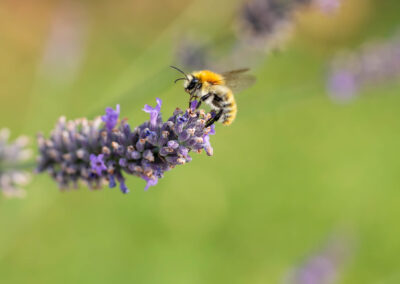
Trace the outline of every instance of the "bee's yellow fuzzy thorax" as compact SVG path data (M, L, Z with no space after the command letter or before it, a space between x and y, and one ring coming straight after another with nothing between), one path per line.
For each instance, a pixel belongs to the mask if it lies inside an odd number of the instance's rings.
M198 71L193 73L194 76L198 78L202 83L207 82L213 85L221 85L225 84L225 81L222 75L218 74L208 70L201 70L203 71Z

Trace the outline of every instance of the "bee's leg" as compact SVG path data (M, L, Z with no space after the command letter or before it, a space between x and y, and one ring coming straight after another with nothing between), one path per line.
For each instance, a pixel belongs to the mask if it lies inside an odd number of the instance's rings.
M212 118L207 121L205 127L208 127L212 125L213 123L214 125L214 122L218 121L221 116L223 112L223 109L220 109L218 113Z
M196 107L197 110L201 105L202 102L208 99L211 95L211 93L209 93L201 97Z
M202 102L202 100L199 100L199 101L196 106L196 110L197 109L201 106Z

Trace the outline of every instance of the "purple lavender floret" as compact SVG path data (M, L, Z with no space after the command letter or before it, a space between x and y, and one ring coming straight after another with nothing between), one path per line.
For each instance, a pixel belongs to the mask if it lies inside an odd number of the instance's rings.
M102 121L105 122L105 125L107 129L111 131L117 124L118 122L120 111L120 106L119 103L116 107L116 110L111 109L113 108L107 107L106 109L106 113L103 117L102 115Z
M124 175L128 174L139 177L146 181L146 190L151 186L155 186L164 173L178 165L184 164L191 161L190 152L201 152L204 148L208 155L212 155L212 150L209 140L209 134L215 134L214 128L209 127L205 128L205 122L211 116L202 110L187 109L184 113L181 109L176 109L171 117L164 122L161 116L161 100L157 98L157 106L153 107L146 105L144 111L150 113L150 119L132 130L127 120L117 120L114 115L120 111L118 105L116 111L107 107L106 114L103 118L98 117L91 121L84 119L68 121L62 116L48 140L42 134L38 134L39 153L37 172L47 171L58 183L61 189L66 189L78 186L78 181L83 181L92 189L98 189L108 182L109 187L115 187L118 183L123 194L128 192Z
M156 126L157 123L157 119L160 113L162 103L161 99L158 98L156 99L157 103L156 107L154 107L154 108L146 104L143 109L144 112L150 113L150 122L152 126Z
M354 98L357 94L359 86L359 83L354 73L349 70L343 69L333 71L329 78L328 77L327 87L329 91L329 95L330 95L332 99L338 102L347 102Z
M91 154L90 157L91 169L93 170L100 176L102 175L102 171L106 171L107 169L107 167L105 166L103 158L104 158L104 154L100 154L96 156L95 154Z

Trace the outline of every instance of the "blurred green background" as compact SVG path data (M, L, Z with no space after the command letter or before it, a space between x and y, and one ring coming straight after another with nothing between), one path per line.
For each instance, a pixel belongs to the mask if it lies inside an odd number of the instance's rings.
M260 58L253 70L258 79L257 84L237 97L239 114L232 127L217 126L217 134L211 138L215 156L193 155L193 161L166 174L156 187L144 192L144 181L130 177L128 183L131 193L123 196L116 188L92 192L84 188L61 193L47 175L35 176L25 199L0 199L0 283L282 283L291 269L300 265L333 235L340 235L351 241L350 257L343 266L335 283L400 283L400 230L398 225L400 214L400 158L399 81L368 89L348 105L334 104L326 94L325 85L327 63L337 51L358 46L369 39L390 37L398 29L400 3L395 0L343 0L343 7L337 15L325 16L315 11L301 11L294 20L294 34L281 51ZM141 110L145 102L154 105L155 97L163 98L164 119L178 106L186 107L187 95L173 81L178 75L167 66L176 63L174 49L179 38L188 32L216 42L221 38L232 38L232 24L242 1L181 0L149 1L130 0L100 1L1 0L0 8L0 126L10 128L14 137L21 134L33 136L40 130L48 134L61 114L71 118L100 116L106 107L121 103L122 117L128 117L131 125L139 124L148 118Z

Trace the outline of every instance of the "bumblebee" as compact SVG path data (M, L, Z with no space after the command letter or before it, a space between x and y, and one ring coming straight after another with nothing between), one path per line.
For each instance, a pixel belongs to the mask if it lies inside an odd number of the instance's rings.
M250 69L239 69L219 74L208 70L197 71L187 74L175 66L170 66L184 75L184 77L176 79L175 83L180 80L184 80L184 88L187 93L190 94L189 105L190 107L192 100L198 100L196 108L197 110L203 102L209 105L214 112L214 115L207 121L205 126L207 127L218 121L225 125L230 125L236 117L237 111L237 105L234 97L233 92L238 92L252 85L255 81L255 77L245 74Z

